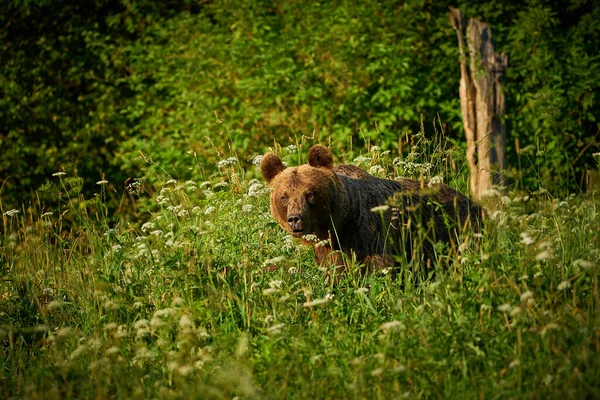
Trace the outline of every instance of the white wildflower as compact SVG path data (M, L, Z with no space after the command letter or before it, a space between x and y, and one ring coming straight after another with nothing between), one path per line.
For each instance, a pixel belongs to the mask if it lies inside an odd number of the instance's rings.
M303 239L310 242L318 242L319 240L317 236L313 234L308 234L303 236Z
M112 322L104 325L103 329L107 331L113 330L117 328L118 328L118 324Z
M185 314L183 314L180 318L179 322L179 326L182 328L194 328L194 324L189 315Z
M312 301L306 302L302 305L305 307L311 307L323 305L327 304L330 300L329 298L323 298L321 299L316 299Z
M320 242L316 243L316 247L324 247L330 245L330 243L329 239L324 239L326 240L318 241Z
M390 207L387 205L379 205L381 206L377 206L370 209L371 212L378 213L382 213L388 211Z
M205 215L209 215L210 214L216 210L216 208L212 206L210 206L206 208L204 212Z
M262 195L262 194L271 190L267 187L266 191L264 185L259 182L255 182L250 185L248 190L248 194L246 194L250 197L258 197Z
M69 358L72 360L82 355L86 350L86 346L84 345L80 345L70 354Z
M126 328L125 325L120 325L116 331L113 335L114 338L117 339L128 337L129 333Z
M183 376L187 376L191 374L194 371L195 367L190 365L185 365L178 367L176 370L179 375Z
M178 296L173 299L171 303L172 306L176 307L180 306L184 304L184 300L183 298Z
M382 325L378 328L384 332L385 332L404 329L405 327L402 323L402 322L395 320L394 320L382 324Z
M110 311L115 311L119 309L120 307L119 303L113 300L107 300L104 304L104 306L105 310Z
M517 306L518 307L514 307L509 313L510 316L512 317L520 313L521 312L521 308Z
M503 304L497 307L497 309L498 311L503 312L509 312L512 308L512 306L508 304Z
M496 189L487 189L481 193L481 197L484 198L497 198L501 196L501 193Z
M66 173L62 171L58 171L60 172L53 173L52 176L56 177L60 177L66 175Z
M270 334L278 334L281 330L286 324L284 323L280 323L278 324L277 324L268 328L267 331Z
M528 291L523 292L520 297L521 301L524 302L533 296L533 293L531 291L527 290Z
M167 197L162 195L158 195L160 196L157 196L156 200L159 205L167 205L170 201L171 200Z
M279 256L271 259L266 260L263 264L264 266L277 264L282 262L286 260L286 257L284 256ZM269 285L271 286L271 282ZM274 282L276 281L271 281ZM280 282L282 281L277 281Z
M521 234L520 232L521 239L522 237L521 242L526 245L530 245L536 242L535 241L527 232L522 232Z
M552 258L552 252L548 249L546 249L544 250L535 256L535 259L538 261L543 261Z
M223 189L227 188L228 185L227 182L217 182L213 187L213 189L217 190L219 189Z
M155 228L155 224L151 222L147 222L142 225L141 230L144 232L151 230L153 230Z
M372 175L383 175L385 172L385 170L381 167L382 166L376 165L370 168L368 172Z
M286 149L290 154L295 154L297 151L297 146L292 144L292 145L287 146Z
M442 184L443 182L443 176L435 175L437 176L433 176L429 181L428 186L431 187L434 185Z
M353 161L359 164L361 164L365 162L370 161L371 159L370 157L360 156L358 157L356 157Z
M108 181L106 180L101 180L95 183L98 185L104 185L108 183Z
M16 209L12 209L10 210L5 212L4 215L7 216L11 217L16 215L19 214L20 211Z
M258 155L254 157L252 161L252 164L256 166L259 166L262 160L263 156L264 155Z
M64 328L60 328L57 332L56 335L58 339L64 338L72 336L75 332L74 332L73 328L69 327L62 327Z
M178 311L174 308L169 308L171 307L167 308L161 309L155 311L153 315L153 317L159 318L168 317L175 314Z
M557 290L564 290L568 289L571 285L571 282L569 281L561 281L557 287Z
M587 260L581 259L577 259L573 262L573 266L578 267L585 269L589 269L593 267L593 262Z
M369 291L369 289L364 287L361 287L355 290L355 292L356 294L363 295L367 294Z
M134 328L139 330L140 329L146 329L149 327L148 322L148 320L144 319L139 319L141 320L137 320L134 324Z

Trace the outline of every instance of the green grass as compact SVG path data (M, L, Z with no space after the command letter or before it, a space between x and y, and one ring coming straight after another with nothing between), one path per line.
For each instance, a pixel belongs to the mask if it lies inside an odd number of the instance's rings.
M257 180L248 180L240 164L229 159L209 183L179 182L160 176L157 194L137 201L143 212L139 220L108 229L103 205L104 184L97 199L85 202L66 188L57 210L45 215L40 204L25 206L17 213L2 209L2 231L0 253L0 398L385 398L591 398L600 396L600 304L598 286L600 251L600 200L597 193L578 194L558 200L542 189L525 195L511 192L490 201L490 211L483 236L466 238L460 253L453 252L432 280L394 280L383 272L362 277L357 266L334 287L313 261L311 250L298 244L276 225L268 212L268 191ZM407 159L394 161L391 155L374 150L355 162L374 172L393 176L425 173L425 178L440 174L452 187L467 188L460 168L449 168L448 153L427 154L417 146ZM417 159L439 160L422 169ZM296 163L298 155L288 155L288 161ZM56 177L64 186L66 177Z

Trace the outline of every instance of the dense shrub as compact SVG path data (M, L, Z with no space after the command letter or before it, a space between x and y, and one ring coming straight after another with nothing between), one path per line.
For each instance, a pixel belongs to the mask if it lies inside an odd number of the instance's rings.
M122 182L128 177L152 176L158 166L177 178L202 178L212 170L181 167L187 151L200 164L213 165L218 152L239 152L250 157L276 141L292 144L304 135L348 153L366 140L392 150L403 139L403 150L408 152L409 133L418 131L422 115L428 135L434 130L432 121L439 116L444 133L460 144L462 137L458 89L459 76L457 38L449 23L447 5L416 0L405 2L298 2L276 1L266 5L257 1L169 2L89 1L91 2L3 1L0 7L0 59L6 60L0 73L0 174L3 203L14 206L30 197L22 192L35 190L53 173L64 168L85 178L83 190L89 195L95 190L94 182L105 176L111 183L109 192L122 192ZM506 83L509 165L522 167L511 174L516 182L531 188L540 185L553 189L583 185L592 153L598 151L599 115L597 104L599 67L598 8L592 1L487 3L466 0L457 4L465 13L491 23L499 47L510 55Z

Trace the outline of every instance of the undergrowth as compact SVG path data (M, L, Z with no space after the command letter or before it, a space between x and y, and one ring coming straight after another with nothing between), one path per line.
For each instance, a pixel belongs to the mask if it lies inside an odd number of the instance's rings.
M40 205L2 211L2 231L0 253L0 398L375 398L523 398L588 398L600 396L600 328L598 280L600 253L600 200L594 192L557 199L542 188L530 193L491 191L485 229L474 246L466 239L459 252L445 259L433 279L397 281L384 272L362 275L358 265L333 284L313 261L312 252L281 231L269 213L268 190L262 181L248 178L237 157L221 160L218 173L208 182L181 182L159 174L156 194L148 198L141 184L130 188L145 211L141 221L109 227L101 212L92 219L87 208L102 209L104 181L98 182L100 194L94 202L64 195L61 207L49 212ZM372 146L350 161L379 176L424 178L447 183L463 191L468 187L455 151L420 137L407 157L400 158ZM298 164L297 146L278 149L290 164ZM64 187L67 177L57 174L53 178ZM66 228L63 222L69 214L73 220Z

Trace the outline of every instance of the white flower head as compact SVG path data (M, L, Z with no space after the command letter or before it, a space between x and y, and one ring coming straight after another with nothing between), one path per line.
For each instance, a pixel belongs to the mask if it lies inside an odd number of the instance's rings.
M205 215L209 215L210 214L216 210L216 208L212 206L210 206L206 208L204 212Z
M388 211L390 207L387 205L379 205L381 206L377 206L370 209L371 212L378 213L382 213Z
M385 171L382 166L376 165L370 168L368 172L372 175L382 175L386 172Z
M252 161L252 164L256 166L259 166L262 160L263 156L264 155L258 155L254 157Z
M523 292L520 297L521 301L523 302L527 300L533 296L533 293L531 291L527 290L528 291Z
M503 304L497 307L498 311L503 312L509 312L512 308L513 307L509 304Z
M548 249L546 249L544 250L535 256L535 259L538 261L543 261L552 258L552 252Z
M557 288L559 291L568 289L571 285L571 282L569 281L561 281L557 287Z
M382 324L382 325L378 328L384 332L387 332L396 330L400 330L405 328L401 321L394 320Z
M302 237L302 238L307 241L310 242L319 242L319 240L317 236L313 234L307 234Z
M522 237L521 242L526 245L530 245L536 242L535 241L527 232L522 232L521 234L520 232L521 239Z
M313 307L327 304L330 300L329 298L324 298L320 299L316 299L312 301L306 302L302 305L305 307Z
M273 334L278 334L281 330L286 324L284 323L279 323L268 328L267 331L270 334L275 335Z
M433 176L429 181L428 186L431 187L434 185L442 184L443 182L443 176L437 175L435 176Z

